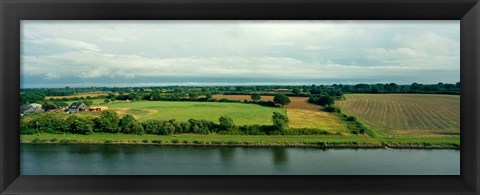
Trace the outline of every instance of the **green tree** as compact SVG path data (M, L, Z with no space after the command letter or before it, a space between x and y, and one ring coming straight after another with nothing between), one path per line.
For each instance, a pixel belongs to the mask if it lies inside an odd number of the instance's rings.
M291 93L295 95L297 95L301 94L301 93L300 89L296 88L295 88L293 89L292 89Z
M41 132L55 133L56 132L66 132L68 129L68 125L63 118L63 116L59 113L52 113L49 112L45 113L37 114L34 116L32 116L32 118L29 122L28 126L33 128Z
M284 105L288 105L290 103L290 99L288 98L289 97L283 94L276 94L274 97L273 101L275 102L273 103L279 104L283 107Z
M93 101L91 100L85 100L81 101L86 105L89 106L93 104Z
M145 132L148 134L157 134L158 130L161 128L162 122L158 120L152 119L150 120L149 120L142 122L142 124L144 127Z
M193 100L198 98L199 94L195 92L190 92L188 95L190 100Z
M33 103L38 103L43 104L45 101L45 95L40 93L32 92L27 92L20 94L20 104Z
M274 129L279 131L283 131L287 129L288 125L288 117L278 112L273 112L272 120Z
M52 103L56 105L57 108L63 108L69 106L67 103L62 101L57 100L52 102Z
M79 117L76 115L71 115L67 118L66 123L67 123L69 127L69 131L72 133L88 134L92 134L94 129L95 124L93 120L93 117L89 116L83 117Z
M119 129L118 124L120 120L119 116L118 115L115 111L109 110L104 110L106 111L102 111L99 118L97 118L96 123L97 126L99 131L102 132L117 133Z
M252 94L251 97L252 100L256 102L260 100L261 98L262 97L258 94Z
M317 105L318 104L322 106L330 105L334 104L335 101L333 97L329 95L323 95L319 97L317 101Z
M120 131L123 133L132 133L130 123L134 123L137 122L135 118L132 115L128 114L121 118L121 119L119 123Z
M227 130L232 130L235 126L233 119L231 117L224 115L219 118L220 127L223 129L229 131Z
M143 134L145 133L144 130L143 126L139 123L139 122L135 121L130 123L125 127L125 130L129 132L129 133L140 134L138 135Z
M207 100L209 100L213 98L211 93L208 93L205 95Z

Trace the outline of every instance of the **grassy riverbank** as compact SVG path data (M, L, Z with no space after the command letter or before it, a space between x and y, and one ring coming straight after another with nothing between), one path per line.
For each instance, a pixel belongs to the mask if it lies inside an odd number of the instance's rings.
M361 136L351 135L347 136L319 135L290 135L286 136L280 135L223 135L211 134L207 135L189 134L181 134L165 136L155 135L112 134L106 133L99 133L90 135L68 134L54 134L40 133L42 134L25 135L21 135L21 143L45 143L68 144L86 143L107 144L166 144L170 145L174 144L183 145L187 144L192 145L220 145L243 146L288 146L346 148L379 148L387 146L393 148L447 148L458 149L460 146L459 136L402 136L375 138L359 135Z

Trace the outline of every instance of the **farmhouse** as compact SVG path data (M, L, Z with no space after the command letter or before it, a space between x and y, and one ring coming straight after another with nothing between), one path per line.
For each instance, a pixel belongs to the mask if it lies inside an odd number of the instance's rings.
M34 103L32 104L25 104L20 106L20 114L23 115L32 114L30 113L44 112L43 108L42 110L42 105Z
M82 102L73 102L68 109L68 113L73 113L85 111L88 109L88 106L86 105Z

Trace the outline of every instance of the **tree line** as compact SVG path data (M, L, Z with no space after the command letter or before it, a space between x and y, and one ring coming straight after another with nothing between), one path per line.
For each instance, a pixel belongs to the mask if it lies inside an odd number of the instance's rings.
M133 116L128 114L121 118L115 111L109 110L100 112L99 116L76 114L72 114L67 117L63 114L59 113L40 113L25 117L22 116L20 120L20 134L50 133L67 133L82 134L105 133L147 134L166 135L187 133L198 134L208 134L212 133L227 134L261 135L280 134L291 134L296 131L288 129L288 117L278 112L273 112L272 119L272 125L247 125L237 126L232 118L226 115L220 116L217 123L202 119L189 119L188 121L164 120L153 119L144 121L137 121ZM318 130L313 130L308 133L317 134L325 134L325 132Z

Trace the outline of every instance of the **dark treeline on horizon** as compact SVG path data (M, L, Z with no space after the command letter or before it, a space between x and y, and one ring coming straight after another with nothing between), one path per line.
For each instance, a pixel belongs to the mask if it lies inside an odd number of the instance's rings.
M20 92L33 92L40 93L46 96L66 96L73 95L78 93L96 91L106 91L114 93L147 92L159 90L163 92L181 92L192 91L207 92L215 94L223 93L224 94L249 94L253 93L268 94L272 92L283 93L290 95L299 95L318 94L324 91L328 91L337 90L343 93L421 93L444 94L460 94L460 81L454 84L441 82L436 84L425 84L413 83L409 85L399 85L395 83L389 83L367 84L363 83L352 85L344 84L322 85L265 85L239 86L160 86L138 87L75 87L55 88L28 88L20 89Z

